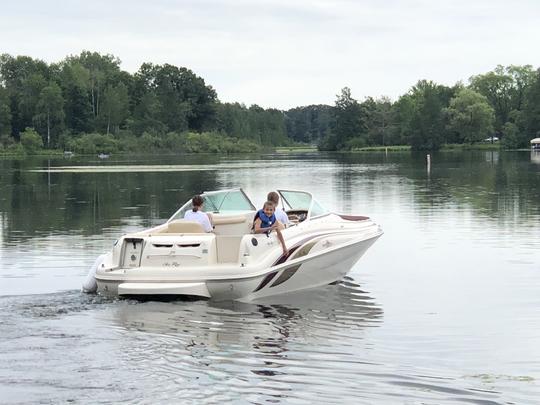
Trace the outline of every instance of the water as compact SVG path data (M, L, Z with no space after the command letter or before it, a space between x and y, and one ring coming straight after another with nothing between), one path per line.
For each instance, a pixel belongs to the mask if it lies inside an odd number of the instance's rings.
M218 403L491 404L540 404L540 166L536 154L480 152L435 154L431 173L427 174L424 155L395 154L305 155L278 154L238 158L217 156L88 159L0 160L0 402L5 403ZM242 186L260 205L271 188L310 189L327 207L347 213L368 214L386 230L346 279L336 285L253 303L198 301L146 302L107 299L79 294L79 287L95 257L108 249L120 234L161 222L197 191Z

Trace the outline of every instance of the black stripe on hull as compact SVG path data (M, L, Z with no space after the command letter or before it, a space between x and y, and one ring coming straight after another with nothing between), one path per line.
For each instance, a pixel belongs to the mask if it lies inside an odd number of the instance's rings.
M280 275L269 288L272 288L281 284L285 282L291 278L297 271L301 266L301 264L298 265L294 266L293 266L286 269L282 271Z
M275 276L276 276L277 272L271 272L273 273L269 273L262 281L259 285L253 292L256 292L260 290L265 287L268 283L270 283Z
M279 257L277 261L272 264L272 267L283 263L289 259L295 251L299 248L304 244L316 238L318 238L322 236L330 235L333 233L323 233L325 234L313 235L300 241L290 248L289 251L287 255L283 255L283 254Z

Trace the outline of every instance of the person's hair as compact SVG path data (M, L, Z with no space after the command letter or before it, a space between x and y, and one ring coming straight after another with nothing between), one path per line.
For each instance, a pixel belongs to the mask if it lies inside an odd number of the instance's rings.
M268 201L272 201L276 206L279 202L279 196L277 192L273 191L268 193L267 198Z
M273 201L269 200L265 202L263 206L263 209L267 207L268 206L272 206L270 207L275 208L275 203Z
M202 197L199 195L197 195L192 198L192 210L193 212L197 212L199 208L200 207L202 206L204 201Z

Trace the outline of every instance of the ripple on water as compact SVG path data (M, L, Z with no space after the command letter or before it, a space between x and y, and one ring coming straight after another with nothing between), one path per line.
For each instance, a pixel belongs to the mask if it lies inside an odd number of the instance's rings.
M155 403L179 400L200 403L244 402L263 403L285 402L290 403L457 403L500 404L509 402L497 385L518 383L507 379L477 376L441 375L435 364L422 370L407 365L407 356L396 346L392 353L373 349L380 344L372 333L383 325L384 311L368 292L348 278L341 284L281 297L278 304L271 300L254 303L200 301L144 302L129 300L112 300L97 296L82 295L75 291L44 295L1 297L0 302L1 341L0 388L10 402L38 401L45 397L53 401ZM526 388L515 393L516 398L531 399L535 382L524 380ZM403 364L394 363L401 357Z

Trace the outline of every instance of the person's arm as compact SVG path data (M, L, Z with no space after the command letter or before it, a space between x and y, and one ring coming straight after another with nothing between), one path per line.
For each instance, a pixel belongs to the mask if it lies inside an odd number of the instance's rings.
M262 222L260 218L257 218L254 222L254 233L264 233L271 229L272 228L261 228L261 226Z
M210 224L211 224L212 228L214 228L214 226L213 217L211 213L206 213L207 217L208 216Z
M282 210L281 213L282 213L281 216L280 221L282 224L282 225L286 226L290 223L289 222L288 216L285 211Z

